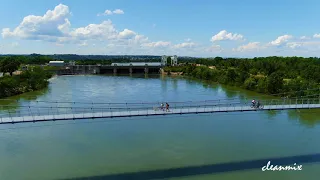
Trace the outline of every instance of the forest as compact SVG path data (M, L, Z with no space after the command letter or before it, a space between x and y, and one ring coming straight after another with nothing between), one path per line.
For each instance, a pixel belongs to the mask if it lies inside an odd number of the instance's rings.
M250 59L224 58L217 57L210 59L197 59L193 64L187 63L183 66L170 67L166 67L164 71L171 72L182 72L186 75L199 79L212 81L223 84L235 86L265 94L276 95L290 97L294 97L309 96L320 93L320 60L316 58L288 57L262 57ZM201 66L196 66L195 64L199 64ZM304 91L308 89L310 91Z

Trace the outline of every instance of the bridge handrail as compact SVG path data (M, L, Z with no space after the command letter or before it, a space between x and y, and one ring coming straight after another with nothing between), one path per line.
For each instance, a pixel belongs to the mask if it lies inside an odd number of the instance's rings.
M319 103L320 102L320 98L307 98L303 99L287 99L281 100L277 99L265 100L261 100L260 102L265 105L275 105L287 103L292 104L303 104L313 102ZM245 102L223 103L218 104L214 103L202 102L205 104L196 104L194 103L189 105L189 104L183 105L185 104L176 104L174 103L170 104L170 107L174 107L172 105L175 107L183 108L184 107L194 107L211 106L215 106L236 105L242 105L251 104L251 102L249 101L243 101ZM116 106L110 107L96 107L92 106L89 108L99 109L134 109L147 108L151 108L155 106L160 106L161 103L154 103L149 105L155 105L153 106L132 106L129 104L123 104L127 106L123 106L117 107ZM84 108L88 108L86 105L86 107L76 106L46 106L26 105L0 105L0 107L17 107L38 108L77 108L81 109ZM87 103L93 105L97 105L99 104L91 103Z
M292 99L280 100L276 99L268 100L264 100L260 101L262 104L267 105L276 105L285 103L294 104L304 104L304 102L316 102L320 100L315 98L311 99L309 98L307 99ZM209 103L207 102L203 104L194 104L196 105L190 104L183 105L177 104L171 104L171 107L177 107L181 108L186 107L193 107L212 106L217 106L244 105L252 103L250 102L245 102L225 103L219 103L221 104ZM40 106L32 105L34 106L22 105L17 105L19 106L11 105L1 105L0 107L18 107L37 108L69 108L80 109L87 108L89 107L73 106ZM114 107L116 106L110 107L96 107L92 106L89 108L98 109L139 109L152 108L156 106L160 106L160 102L159 104L151 104L155 106L139 106L141 107L135 106L131 106L125 105L127 106ZM91 105L95 105L97 104L93 104Z
M14 112L10 112L10 108L6 113L0 115L0 117L10 117L14 115L19 115L19 117L25 116L42 115L49 115L54 114L56 115L70 113L70 109L72 113L81 113L104 112L116 112L120 110L127 111L155 110L153 105L153 107L149 106L145 107L125 107L121 108L117 107L115 108L93 107L50 107L22 106L18 107L28 107L27 110ZM294 99L280 100L276 99L261 101L261 104L265 106L274 106L279 108L279 106L286 105L312 104L320 104L320 98L315 98L311 99ZM197 108L201 109L205 108L222 107L246 107L251 106L251 102L245 102L243 103L237 103L215 104L189 105L185 106L170 106L170 109L186 109ZM48 110L48 113L45 111Z

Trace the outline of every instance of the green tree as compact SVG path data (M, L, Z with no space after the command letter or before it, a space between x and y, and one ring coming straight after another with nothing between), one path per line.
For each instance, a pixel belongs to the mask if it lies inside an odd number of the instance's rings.
M267 83L266 78L259 78L258 80L257 87L257 91L261 93L266 93L267 91Z
M243 86L244 86L245 89L251 90L255 90L257 84L256 79L255 79L252 77L249 78L245 80L247 81L245 81Z
M267 89L269 93L274 94L281 92L281 91L283 88L284 83L283 82L283 78L282 74L278 72L275 72L273 73L269 76L267 78Z
M240 71L238 77L237 75L236 81L237 85L241 85L240 86L244 83L246 79L250 77L249 73L248 73L244 71Z
M6 57L4 60L0 61L0 72L6 73L8 72L12 77L13 71L14 73L17 69L18 71L19 65L20 67L20 62L14 58L12 57Z
M229 68L227 71L226 76L226 80L228 84L233 84L235 82L238 75L237 74L233 68Z

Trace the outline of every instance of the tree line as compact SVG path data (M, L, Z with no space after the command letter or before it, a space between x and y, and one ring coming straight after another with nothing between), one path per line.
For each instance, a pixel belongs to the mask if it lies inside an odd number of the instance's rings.
M194 62L195 64L187 64L184 66L170 67L166 67L164 71L173 72L184 72L186 75L200 79L213 81L218 83L241 87L250 90L266 94L277 94L284 93L283 95L288 97L307 96L317 94L319 95L320 91L320 60L316 58L288 57L265 57L248 59L224 58L219 57L211 59L198 59ZM308 91L303 91L307 89L315 89ZM201 66L194 66L196 64L201 64Z

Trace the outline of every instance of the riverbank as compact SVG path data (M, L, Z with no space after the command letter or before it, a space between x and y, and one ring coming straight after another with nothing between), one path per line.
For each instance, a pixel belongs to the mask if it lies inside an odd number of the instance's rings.
M11 76L7 76L0 77L0 98L4 98L13 96L29 92L40 90L45 88L48 87L49 82L48 80L54 75L50 73L43 70L39 68L35 68L31 71L27 71Z
M249 73L234 67L222 68L219 69L215 67L203 65L199 66L185 65L187 66L164 67L162 74L166 75L181 76L185 76L195 78L195 79L209 81L231 86L239 87L243 89L250 90L259 93L267 95L279 96L288 97L312 97L320 93L320 84L315 81L311 79L308 80L299 76L292 78L288 78L280 72L275 72L267 75L260 73Z

